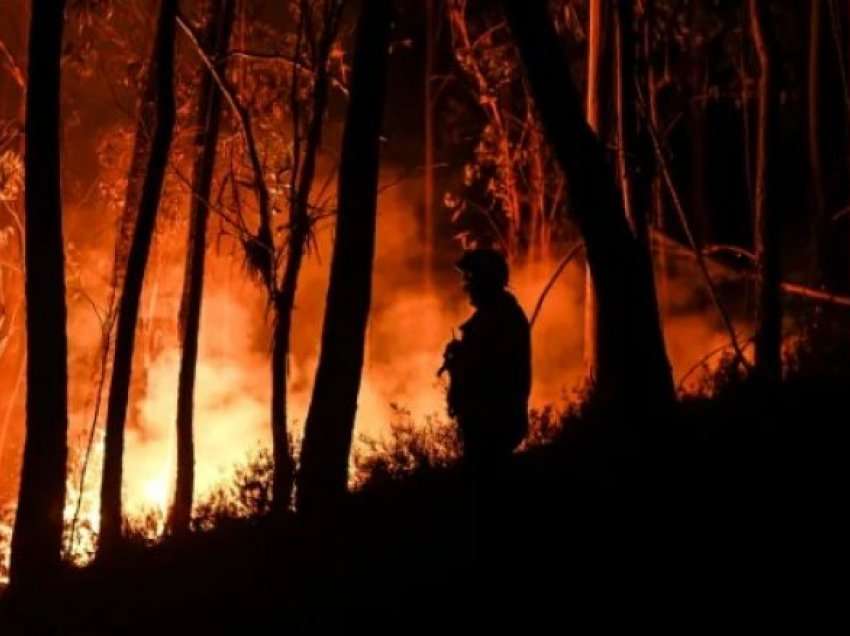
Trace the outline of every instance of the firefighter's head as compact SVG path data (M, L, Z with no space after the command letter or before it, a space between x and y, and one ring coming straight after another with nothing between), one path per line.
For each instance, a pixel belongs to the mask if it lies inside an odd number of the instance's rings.
M509 271L507 262L504 256L496 250L484 248L478 248L465 251L460 259L456 262L455 267L463 274L463 287L469 296L472 304L477 307L491 298L499 295L509 283Z

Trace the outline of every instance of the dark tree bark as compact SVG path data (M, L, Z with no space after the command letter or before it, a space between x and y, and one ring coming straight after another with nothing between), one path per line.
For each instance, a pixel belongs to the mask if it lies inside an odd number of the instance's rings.
M503 0L502 4L519 51L550 143L571 185L571 210L583 237L596 294L598 321L596 390L599 394L636 407L667 408L674 398L673 382L661 331L651 261L630 228L626 218L614 170L605 156L604 147L585 119L579 94L570 78L567 62L550 18L545 0L530 0L520 3Z
M782 306L781 301L781 257L780 253L781 223L773 179L771 162L775 155L775 145L779 132L778 121L780 97L778 84L774 75L777 46L768 2L764 0L748 0L752 37L759 64L757 140L756 145L756 170L754 204L755 248L759 276L758 291L758 311L755 338L755 373L762 381L777 382L781 379Z
M14 589L27 593L48 582L60 567L67 456L67 352L65 284L60 177L60 67L64 14L64 0L33 0L29 40L28 85L26 104L25 203L25 231L27 355L26 437L17 512L12 542L11 583Z
M189 527L193 497L195 460L193 432L194 394L204 279L209 203L216 160L221 118L223 96L208 68L203 65L198 109L198 153L194 164L189 232L180 313L180 327L182 347L178 386L177 419L177 468L174 501L169 524L171 533L185 533ZM223 60L228 48L235 16L235 0L216 0L210 3L205 46L214 60ZM219 61L217 72L224 74L226 63Z
M322 338L322 347L304 436L297 494L299 511L309 513L325 505L333 506L346 491L349 457L361 378L366 330L370 306L375 241L379 160L379 138L385 99L391 12L390 0L365 0L358 23L352 73L350 100L342 145L339 180L337 222Z
M108 402L101 497L101 524L98 549L98 558L106 557L117 545L120 540L122 528L122 494L124 435L139 305L165 174L173 133L175 114L173 79L174 48L177 0L162 0L153 52L143 101L140 122L153 123L151 128L141 124L136 134L148 135L153 130L148 163L141 189L139 204L119 305L113 369Z

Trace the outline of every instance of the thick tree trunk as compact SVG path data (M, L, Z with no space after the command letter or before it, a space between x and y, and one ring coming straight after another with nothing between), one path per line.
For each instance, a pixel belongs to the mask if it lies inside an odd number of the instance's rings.
M771 169L778 132L779 87L774 76L776 49L769 4L764 0L748 0L752 37L759 63L757 138L756 149L756 171L754 201L755 249L759 277L757 322L755 337L755 373L762 381L777 382L781 379L781 342L782 338L781 271L780 249L781 225Z
M193 497L195 460L193 432L194 394L200 321L204 281L207 227L209 214L209 203L216 160L222 107L222 94L209 71L204 64L198 107L198 153L194 166L187 252L180 312L180 324L182 347L178 386L177 419L177 469L174 501L169 525L172 533L185 533L189 527ZM214 60L222 60L227 52L235 16L235 0L216 0L210 3L206 44ZM218 72L224 74L225 63L219 61Z
M112 377L108 401L100 511L101 517L98 551L98 558L106 557L116 546L120 539L122 527L122 498L121 493L123 470L124 433L136 329L140 298L161 195L173 132L175 113L173 82L174 41L177 6L177 0L162 0L152 58L148 72L148 83L142 105L142 120L155 122L146 173L144 178L119 306ZM147 134L140 125L137 134ZM155 110L146 112L152 104Z
M379 156L379 139L385 99L391 14L390 0L365 0L358 23L352 73L350 100L342 145L339 181L337 222L320 356L303 442L298 488L298 508L307 514L326 504L333 506L346 491L349 457L361 378L366 330L371 299L371 289L375 242Z
M29 41L28 88L26 104L25 203L26 318L27 330L27 371L26 437L17 512L12 542L11 581L13 588L26 594L47 583L60 567L67 456L67 352L65 282L60 181L60 67L64 14L64 0L33 0Z
M520 3L503 0L502 4L519 51L549 140L571 186L571 210L583 236L596 293L598 318L597 389L600 395L626 401L635 408L665 409L674 398L673 382L660 327L651 261L630 229L624 211L614 171L606 158L603 145L584 117L578 92L571 81L567 64L544 0L530 0Z

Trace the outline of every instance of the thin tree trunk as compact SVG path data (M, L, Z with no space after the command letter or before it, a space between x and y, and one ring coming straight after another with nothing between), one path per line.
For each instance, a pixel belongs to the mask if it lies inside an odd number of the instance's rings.
M706 199L706 139L708 112L708 76L709 70L706 58L708 51L701 39L695 38L690 50L689 69L690 75L688 79L690 88L689 111L691 137L690 150L690 172L691 176L690 191L691 210L692 214L691 225L700 244L708 243L711 238L711 227ZM700 2L691 3L690 18L691 28L695 28L704 17L705 8Z
M649 251L649 231L646 206L648 199L644 185L646 180L635 168L641 154L637 128L636 59L636 43L633 6L631 2L617 1L614 12L614 24L616 59L615 69L618 143L617 148L618 168L624 208L633 232L645 249Z
M222 109L222 94L209 71L204 64L198 108L199 150L194 166L187 252L180 312L180 323L182 347L178 387L177 418L177 469L174 501L170 522L170 532L179 534L188 531L193 500L195 455L193 434L194 395L205 266L207 228L209 213L209 203L216 160ZM227 52L234 21L236 0L217 0L209 5L207 44L215 60L222 60ZM218 72L224 74L225 62L219 62Z
M589 0L588 50L587 58L586 115L588 125L595 134L600 135L600 126L602 115L600 95L600 68L603 58L603 40L604 36L603 17L605 13L602 0ZM588 382L593 383L597 372L598 356L597 347L598 313L591 270L589 262L586 269L585 284L584 342L584 363Z
M426 287L431 288L434 250L434 101L432 86L435 66L436 49L435 17L437 0L426 0L426 34L424 119L425 148L424 195L424 263Z
M655 16L655 0L646 0L644 18L644 52L646 63L646 78L650 126L656 131L661 130L658 97L659 80L655 62L655 52L653 46L653 31ZM657 278L659 305L659 312L663 321L669 306L669 270L668 255L664 244L660 242L655 245L657 257ZM666 214L664 202L662 177L657 167L653 171L651 191L652 224L661 233L665 232L666 226Z
M810 4L810 18L807 81L808 125L808 147L811 185L814 207L814 221L812 229L812 272L815 277L815 285L823 284L827 281L828 271L824 259L828 227L825 223L825 198L822 169L820 139L820 53L821 47L822 1L812 0Z
M108 400L101 499L101 524L98 549L98 558L106 557L117 545L120 540L122 528L122 493L124 435L136 329L141 292L158 210L172 138L175 116L173 80L174 42L177 7L177 0L162 0L159 16L155 44L148 74L148 84L143 99L141 121L154 123L149 159L143 183L119 306L113 371ZM136 134L149 134L142 125Z
M596 293L598 317L597 380L596 388L599 394L639 409L666 410L674 398L673 381L660 327L651 260L629 228L613 168L607 160L603 146L582 113L580 97L572 81L545 0L527 0L522 3L503 0L502 5L519 51L549 140L571 186L571 209L584 239ZM557 82L550 81L552 76L565 79Z
M49 581L60 569L66 472L68 415L67 402L67 350L65 284L60 177L60 67L64 14L64 0L33 0L30 29L25 134L25 230L27 355L26 436L17 511L12 542L11 585L26 595Z
M774 75L776 48L769 5L765 0L748 0L752 37L759 63L757 138L756 149L756 171L754 204L755 250L759 275L758 288L758 311L755 338L755 374L766 382L777 382L781 377L781 325L782 321L780 244L781 228L771 171L778 129L779 88Z
M301 511L308 513L327 504L333 506L346 491L349 457L362 371L365 337L371 300L371 290L375 243L380 132L385 100L391 13L391 2L387 0L367 0L363 5L357 28L349 105L342 145L339 181L337 222L322 338L322 346L303 442L298 490L298 506Z

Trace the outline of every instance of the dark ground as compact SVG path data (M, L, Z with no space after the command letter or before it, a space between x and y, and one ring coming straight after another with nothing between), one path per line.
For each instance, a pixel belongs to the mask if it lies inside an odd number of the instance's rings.
M803 349L790 363L784 385L763 390L727 371L713 378L714 397L684 399L668 428L624 444L621 427L609 425L621 414L603 406L588 406L565 416L564 429L551 442L514 456L495 527L473 530L468 483L458 467L426 467L399 475L390 460L352 497L338 521L309 525L294 517L278 524L267 519L219 520L215 529L154 547L130 546L114 566L70 571L50 590L46 586L29 618L22 603L5 602L6 633L132 634L173 633L316 633L345 628L368 633L483 632L487 626L504 632L515 623L523 633L543 633L591 624L599 632L612 625L689 633L698 629L763 631L775 626L811 633L829 624L839 597L839 551L845 494L846 400L850 383L850 348L834 345L828 351ZM630 422L649 432L651 423Z

